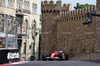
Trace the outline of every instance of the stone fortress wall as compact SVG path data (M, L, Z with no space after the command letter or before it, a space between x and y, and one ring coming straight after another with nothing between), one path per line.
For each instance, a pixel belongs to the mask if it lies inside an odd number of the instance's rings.
M42 29L41 42L42 40L41 45L41 55L43 52L47 52L56 50L57 40L57 22L56 21L60 13L60 11L65 10L69 11L71 6L70 4L66 5L66 4L62 7L61 1L57 1L55 5L53 1L48 2L50 1L42 1L41 5L42 17Z
M41 49L41 55L43 52L47 52L46 53L50 51L61 50L66 52L69 53L70 58L71 57L82 55L81 56L85 54L95 53L96 49L95 51L96 45L95 46L96 42L96 18L97 17L93 16L92 25L90 27L87 25L83 25L83 21L84 22L88 19L86 14L89 12L90 13L96 13L96 7L94 6L92 6L80 9L74 10L72 12L71 8L71 4L64 4L62 7L61 1L57 1L55 5L53 1L43 1L41 5L42 17L42 33L41 40L42 38Z
M84 22L88 19L86 14L89 12L90 13L95 13L96 11L95 6L90 6L92 7L88 7L84 8L71 11L63 11L61 12L59 17L57 21L57 44L58 50L63 50L68 52L70 57L77 56L77 55L81 55L94 52L95 51L94 47L95 41L95 19L94 15L93 18L92 25L90 27L87 25L83 25L83 21Z

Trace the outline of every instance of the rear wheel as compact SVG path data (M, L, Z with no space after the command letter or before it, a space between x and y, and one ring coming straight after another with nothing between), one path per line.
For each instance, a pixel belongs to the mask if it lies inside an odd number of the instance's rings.
M69 54L65 54L65 60L69 60L68 55Z
M47 56L46 52L45 54L44 52L42 55L42 60L44 60L45 61Z

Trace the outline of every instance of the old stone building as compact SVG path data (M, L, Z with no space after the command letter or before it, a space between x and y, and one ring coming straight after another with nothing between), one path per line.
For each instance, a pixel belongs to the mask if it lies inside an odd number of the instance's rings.
M40 26L39 28L40 18L40 0L0 0L0 13L6 14L18 17L21 19L21 22L19 26L18 27L18 45L20 53L20 60L30 60L34 58L35 56L35 59L39 59L38 58L39 49L38 51L39 41L39 32Z
M57 49L56 44L57 46L57 18L58 18L61 11L63 10L70 11L71 9L71 4L64 4L62 8L62 6L61 1L57 1L55 5L53 1L48 2L50 1L43 1L41 5L42 17L42 31L41 42L42 40L41 47L41 53L46 52L53 51L51 50L56 50Z
M99 21L100 21L99 19L100 17L98 17L92 16L92 24L91 26L85 25L83 25L83 21L84 22L88 19L86 14L89 12L90 13L98 13L99 15L99 10L100 6L99 4L99 0L97 0L97 5L95 6L88 7L80 9L75 10L71 10L71 4L66 5L65 3L62 7L61 5L61 1L57 1L55 5L53 1L48 2L50 1L43 1L41 6L42 10L41 8L42 14L42 38L41 51L41 55L43 52L47 52L57 50L59 51L60 50L64 51L68 53L70 58L77 56L76 58L73 59L77 59L79 60L81 58L81 60L88 60L86 59L91 60L89 59L93 60L100 59L99 54L100 56L100 53L98 53L100 49L98 48L100 48L99 43L100 39L99 41ZM82 56L84 55L88 55L86 56L82 58L83 57L78 57L78 56ZM95 55L95 59L94 57ZM90 54L92 55L89 55Z

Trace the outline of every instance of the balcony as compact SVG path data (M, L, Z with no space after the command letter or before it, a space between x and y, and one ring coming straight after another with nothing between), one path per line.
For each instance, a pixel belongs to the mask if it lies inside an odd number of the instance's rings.
M27 39L29 39L29 36L25 34L18 34L18 40Z
M23 9L21 8L17 8L16 11L16 15L28 16L30 14L30 10Z

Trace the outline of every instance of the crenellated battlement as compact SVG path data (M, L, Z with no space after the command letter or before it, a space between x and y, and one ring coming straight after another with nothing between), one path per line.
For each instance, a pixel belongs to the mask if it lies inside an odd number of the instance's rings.
M53 5L61 6L61 1L57 1L55 5L54 1L42 1L41 6L55 6Z
M69 11L64 11L66 10L61 11L58 19L61 20L63 19L66 20L67 18L67 22L68 20L72 20L76 19L76 20L81 18L82 17L83 19L83 15L85 18L85 16L88 12L92 13L96 11L96 6L89 6L91 7L87 7L80 9ZM65 19L64 19L64 18L65 18Z
M55 9L56 12L64 10L68 11L71 10L71 4L63 4L63 5L62 7L62 2L61 1L57 1L55 4L54 1L42 1L41 4L41 9L42 13L46 13L50 12L48 13L54 12Z
M62 11L60 15L61 17L64 13L66 15L63 17L67 16L76 15L86 13L90 12L94 12L96 9L96 7L94 6L89 6L91 7L87 7L80 9L69 11Z

